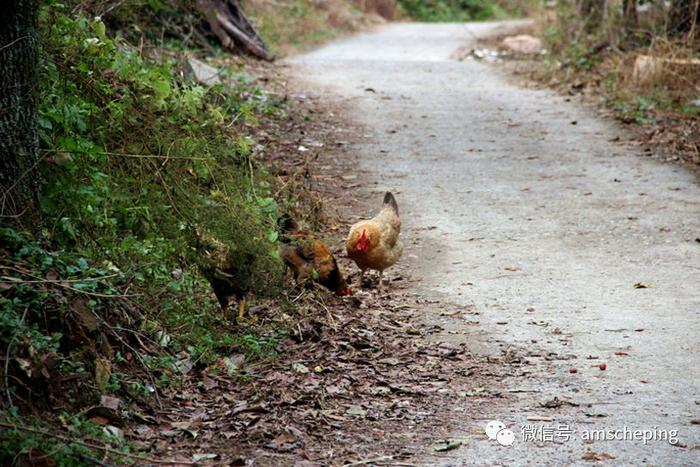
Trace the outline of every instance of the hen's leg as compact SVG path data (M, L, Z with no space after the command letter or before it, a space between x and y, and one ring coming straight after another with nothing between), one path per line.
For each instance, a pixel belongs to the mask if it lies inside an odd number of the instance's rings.
M383 288L383 270L380 270L379 273L379 282L378 287L381 291Z
M364 269L361 269L361 272L359 280L359 285L361 289L362 287L364 277L365 271Z

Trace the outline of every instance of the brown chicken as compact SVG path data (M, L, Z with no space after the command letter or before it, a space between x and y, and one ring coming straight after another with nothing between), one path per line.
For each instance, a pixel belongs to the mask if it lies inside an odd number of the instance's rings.
M249 270L254 258L253 254L245 254L239 259L231 248L197 227L195 231L195 245L200 254L198 261L198 266L204 277L208 280L223 311L227 311L231 297L235 297L238 302L238 319L243 318L245 309L245 298L252 284L252 276Z
M385 194L383 207L377 215L372 219L358 222L352 226L346 242L347 255L354 261L361 270L360 283L361 284L366 270L371 269L379 271L379 285L381 289L384 270L393 265L399 260L403 250L403 246L399 238L401 223L398 206L392 193L388 192Z
M308 231L300 230L298 225L291 217L283 220L281 241L283 242L279 249L280 256L284 262L293 272L296 282L301 284L315 281L340 296L346 296L351 295L351 291L347 284L343 275L339 268L333 255L325 244Z

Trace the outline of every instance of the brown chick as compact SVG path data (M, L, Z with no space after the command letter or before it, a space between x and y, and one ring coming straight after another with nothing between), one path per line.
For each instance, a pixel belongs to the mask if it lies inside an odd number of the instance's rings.
M351 295L351 291L347 284L343 275L338 266L335 258L326 245L309 231L300 230L298 225L292 218L286 218L283 222L282 229L283 233L281 237L282 243L279 249L280 256L286 265L292 270L297 283L309 283L309 281L315 281L340 296L346 296Z
M371 269L379 271L379 285L381 289L384 270L393 265L399 260L403 250L403 245L399 238L401 226L398 205L392 193L388 192L384 196L383 206L379 213L372 219L358 222L352 226L346 241L346 250L349 258L353 260L361 270L360 281L361 285L366 270Z

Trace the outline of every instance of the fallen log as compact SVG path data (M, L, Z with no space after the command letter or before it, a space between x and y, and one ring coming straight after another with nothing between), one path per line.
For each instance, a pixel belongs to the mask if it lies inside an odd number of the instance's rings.
M691 77L696 76L700 73L700 59L681 59L657 57L646 55L638 55L635 61L633 71L633 79L636 84L647 84L663 76L673 76L677 79L683 76ZM695 80L689 79L689 83Z
M255 27L245 14L238 0L197 0L197 8L205 17L212 31L226 49L233 51L238 51L238 46L243 46L248 52L257 57L269 61L274 60L274 56L267 48Z

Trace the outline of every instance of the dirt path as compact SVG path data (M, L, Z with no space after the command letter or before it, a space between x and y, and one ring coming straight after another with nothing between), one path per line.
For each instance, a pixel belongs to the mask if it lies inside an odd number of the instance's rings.
M349 118L366 128L365 137L351 143L378 193L388 188L396 192L403 213L406 250L403 258L416 280L415 292L443 304L426 311L426 320L443 328L438 338L467 343L474 353L511 364L513 375L500 381L505 398L494 400L493 408L474 413L466 395L464 407L455 407L452 436L466 440L463 446L437 458L426 449L422 465L442 464L576 464L598 459L611 464L700 465L700 226L700 189L692 176L681 168L635 155L633 149L611 142L622 130L552 93L515 88L485 64L450 60L451 54L478 36L496 32L503 23L458 25L399 24L333 44L292 60L296 75L307 82L308 90L348 106ZM487 438L482 428L491 418L500 420L515 433L514 445L506 448ZM669 436L678 440L614 440L586 442L583 438L594 429L622 430L608 437ZM531 424L535 440L523 439ZM462 310L447 317L443 309Z

